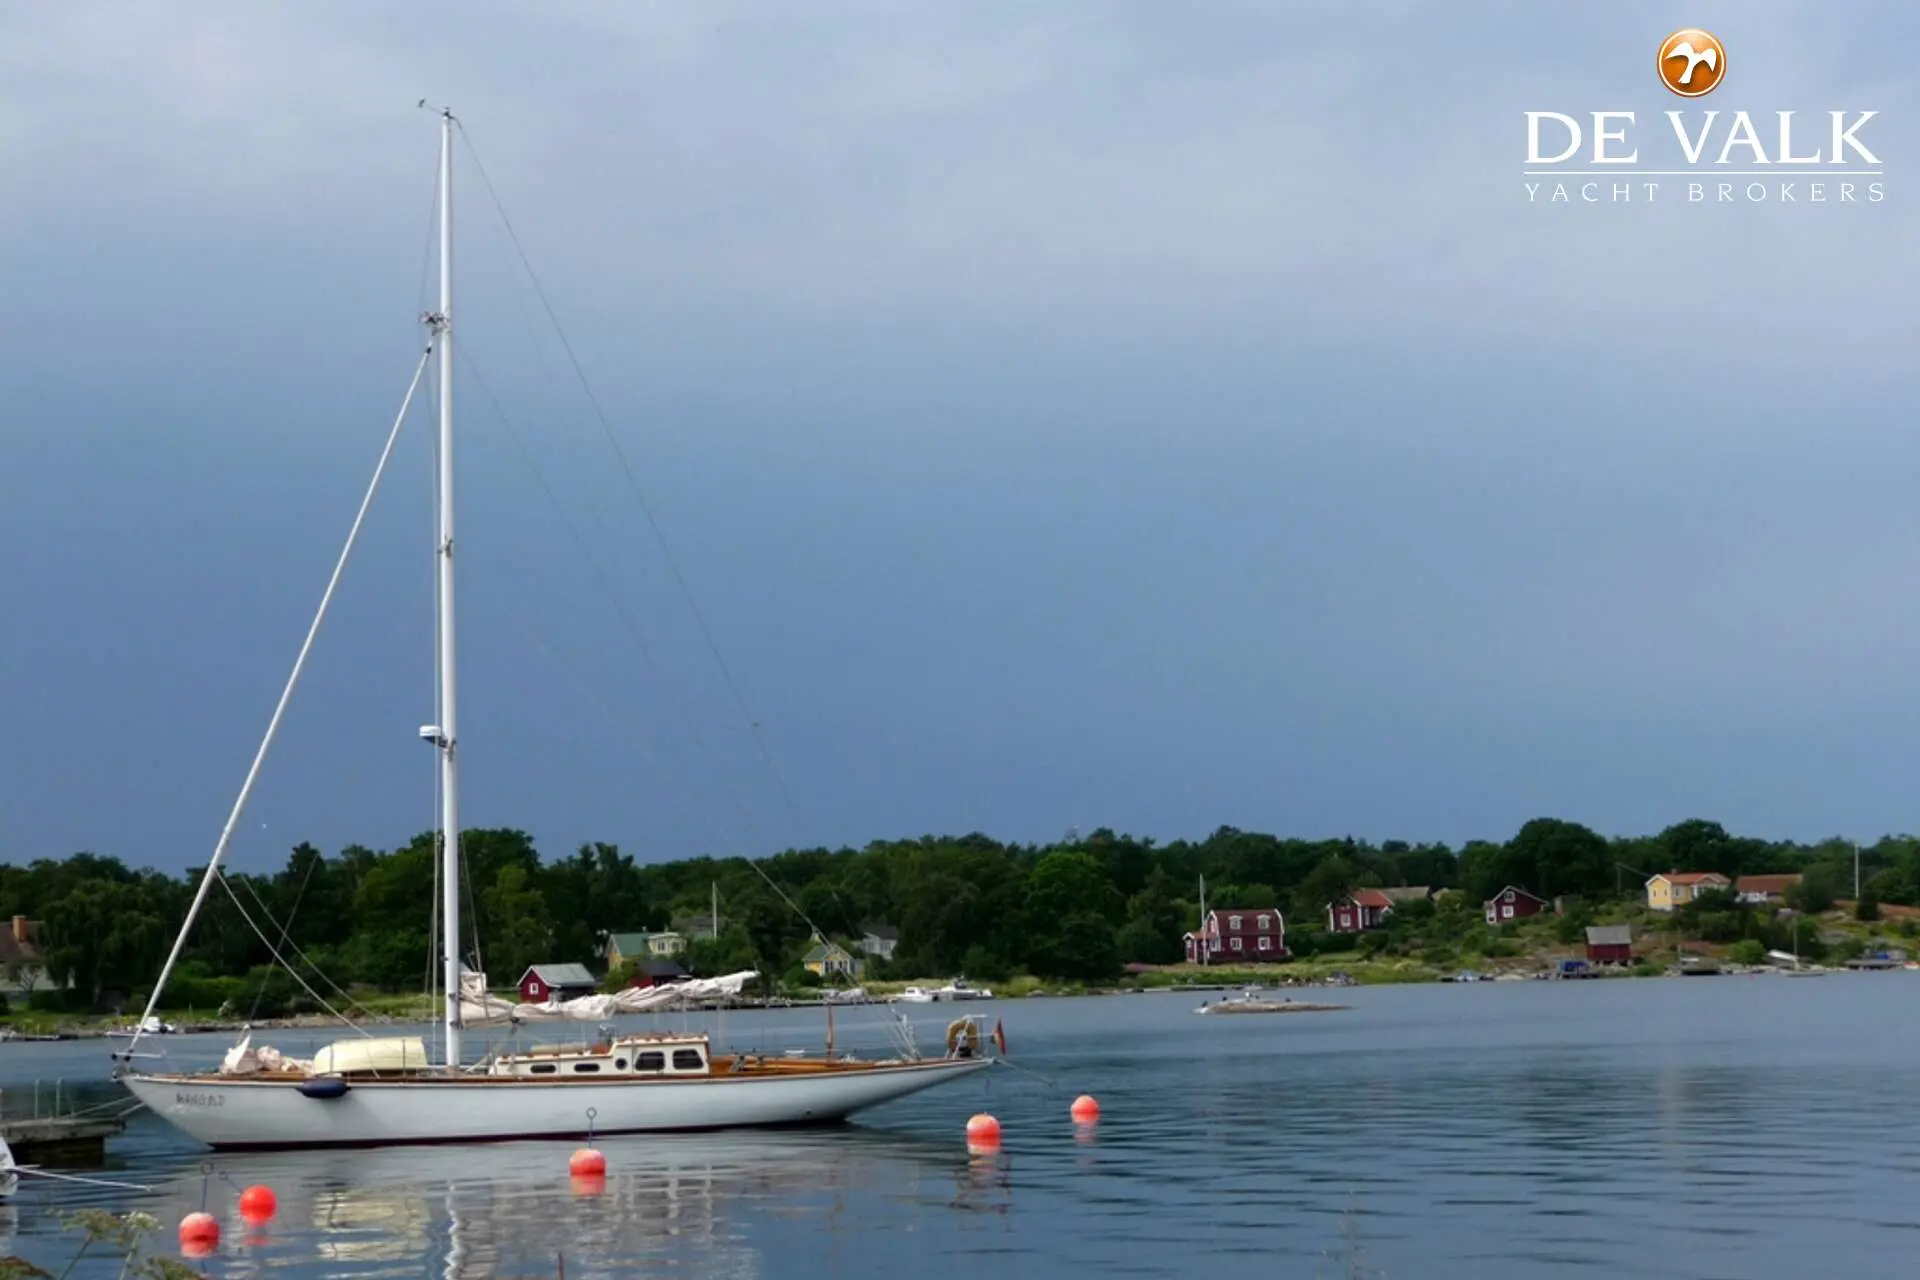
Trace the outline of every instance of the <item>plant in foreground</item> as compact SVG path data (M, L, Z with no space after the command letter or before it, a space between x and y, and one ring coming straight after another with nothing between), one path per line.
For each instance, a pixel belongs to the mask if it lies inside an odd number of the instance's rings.
M74 1211L61 1219L69 1229L83 1234L78 1250L57 1275L17 1256L0 1257L0 1280L64 1280L87 1254L101 1246L119 1252L123 1258L118 1280L198 1280L199 1273L177 1260L163 1256L141 1256L141 1241L160 1226L155 1216L138 1210L120 1214L93 1208Z

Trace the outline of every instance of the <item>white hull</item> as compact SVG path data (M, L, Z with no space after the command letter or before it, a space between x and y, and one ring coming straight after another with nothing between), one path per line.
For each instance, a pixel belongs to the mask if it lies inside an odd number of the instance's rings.
M990 1059L936 1059L819 1074L612 1081L529 1081L479 1077L355 1082L344 1096L329 1099L304 1096L295 1081L196 1076L125 1075L121 1080L144 1105L190 1136L217 1149L266 1149L571 1138L595 1135L826 1123L989 1067Z

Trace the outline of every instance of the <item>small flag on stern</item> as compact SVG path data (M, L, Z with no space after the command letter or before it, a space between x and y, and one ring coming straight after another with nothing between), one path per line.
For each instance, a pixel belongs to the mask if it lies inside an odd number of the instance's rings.
M994 1033L994 1039L1001 1056L1005 1056L1007 1052L1006 1040L1001 1018L996 1018L996 1025Z

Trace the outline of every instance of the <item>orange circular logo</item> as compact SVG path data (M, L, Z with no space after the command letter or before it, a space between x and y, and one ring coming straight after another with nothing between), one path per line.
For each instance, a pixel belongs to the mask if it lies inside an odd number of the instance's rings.
M1659 48L1657 70L1662 83L1675 94L1691 98L1703 96L1717 87L1724 77L1726 69L1726 52L1720 41L1710 33L1696 28L1676 30L1664 40Z

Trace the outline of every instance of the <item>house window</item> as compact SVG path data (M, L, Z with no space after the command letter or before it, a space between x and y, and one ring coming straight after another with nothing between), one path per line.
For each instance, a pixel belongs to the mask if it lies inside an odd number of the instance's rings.
M1510 905L1503 905L1502 910L1502 916L1506 918L1512 918L1514 914L1514 908Z
M544 989L538 981L533 981L529 983L529 993L533 996L539 996L543 993Z
M1263 931L1267 930L1271 928L1271 916L1263 914L1258 917L1258 928Z
M1504 902L1511 903L1515 901L1515 895L1513 890L1509 889L1504 893Z
M1239 931L1242 927L1242 917L1236 914L1229 917L1229 927L1235 931Z
M1267 951L1271 950L1272 938L1265 936L1261 936L1258 940L1258 949L1261 951Z
M1231 941L1231 949L1237 953L1242 950L1242 940L1238 937L1234 937Z
M637 1071L657 1072L663 1070L665 1066L665 1056L663 1052L657 1051L644 1051L637 1056L635 1066Z

